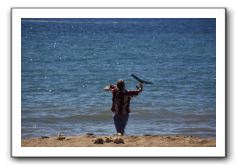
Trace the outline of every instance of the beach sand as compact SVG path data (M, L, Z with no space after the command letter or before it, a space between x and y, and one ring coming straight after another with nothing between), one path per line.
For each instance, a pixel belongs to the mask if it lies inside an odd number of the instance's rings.
M206 138L193 136L173 135L148 135L130 136L132 135L118 136L113 135L111 136L102 136L96 135L91 134L91 135L70 136L54 137L46 137L34 138L22 139L21 143L22 147L216 147L216 142L215 138Z

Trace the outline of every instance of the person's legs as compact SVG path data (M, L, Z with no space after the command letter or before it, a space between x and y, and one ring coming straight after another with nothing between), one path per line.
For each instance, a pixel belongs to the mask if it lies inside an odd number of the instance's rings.
M129 116L128 114L124 115L115 115L114 118L114 122L117 133L121 133L123 136L125 128L127 124Z
M122 133L121 131L122 135L123 135L125 131L124 131L128 121L129 115L127 114L125 115L123 115L122 120Z
M117 133L120 133L122 128L122 125L120 116L116 115L112 118L114 119L114 123Z

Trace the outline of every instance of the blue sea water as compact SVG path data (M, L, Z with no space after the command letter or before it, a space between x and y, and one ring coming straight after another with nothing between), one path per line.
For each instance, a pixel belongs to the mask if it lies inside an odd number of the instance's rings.
M36 137L44 135L53 136L62 131L67 135L78 135L88 133L109 135L115 133L111 110L111 93L102 90L107 84L115 84L118 79L125 79L127 89L134 89L138 82L129 75L134 74L144 79L152 81L155 85L145 85L143 93L132 99L130 117L126 129L126 133L135 135L146 134L178 134L216 137L216 19L198 19L193 19L22 19L21 32L21 42L22 50L21 54L22 102L22 117L21 129L22 137Z

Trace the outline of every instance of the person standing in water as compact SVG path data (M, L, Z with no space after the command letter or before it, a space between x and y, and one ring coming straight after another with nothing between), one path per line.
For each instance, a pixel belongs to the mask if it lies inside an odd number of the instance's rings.
M113 119L114 119L114 123L117 133L117 135L124 135L124 131L128 121L130 110L130 102L131 98L140 94L143 90L143 83L140 83L139 87L137 87L137 90L128 90L125 88L125 84L124 80L118 80L117 83L117 85L110 85L108 90L112 92L112 105L111 110L114 114Z

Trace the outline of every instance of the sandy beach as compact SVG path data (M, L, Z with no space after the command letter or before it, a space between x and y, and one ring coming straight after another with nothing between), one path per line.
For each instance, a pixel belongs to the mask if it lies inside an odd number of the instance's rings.
M23 147L216 147L216 142L215 138L206 138L193 136L173 135L147 135L133 136L129 135L121 136L114 135L110 136L103 136L88 134L89 135L71 136L46 137L43 136L38 138L32 138L22 139L21 143Z

